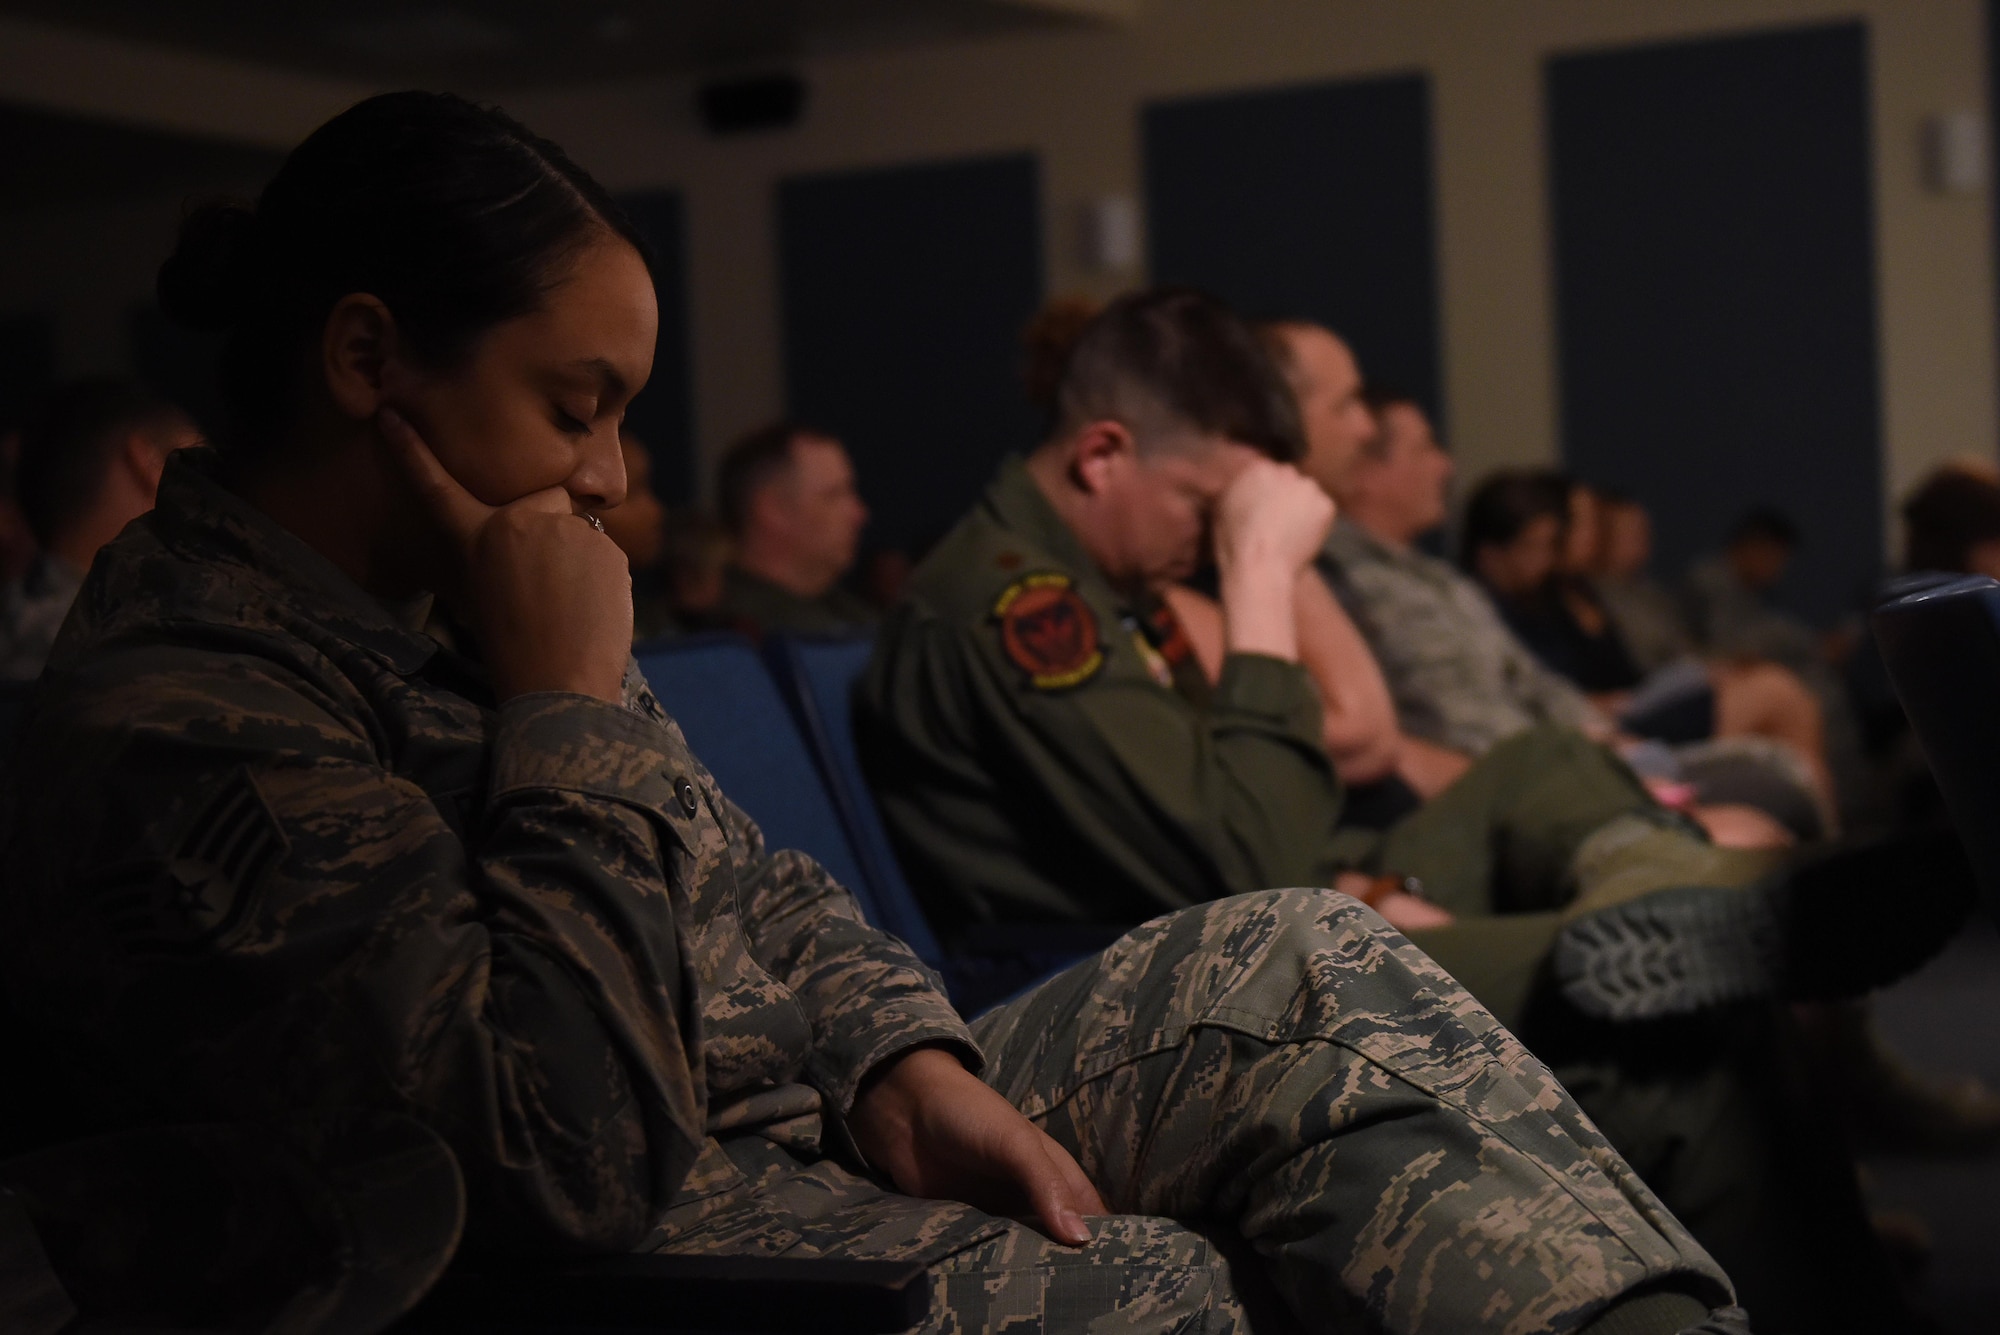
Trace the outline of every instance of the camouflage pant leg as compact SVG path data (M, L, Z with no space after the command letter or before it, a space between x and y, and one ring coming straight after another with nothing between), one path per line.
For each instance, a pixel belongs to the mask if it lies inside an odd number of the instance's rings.
M1048 1335L1174 1332L1178 1335L1248 1335L1250 1326L1227 1264L1212 1242L1174 1220L1121 1215L1091 1219L1092 1242L1078 1249L1059 1245L1024 1225L1010 1223L1007 1232L945 1259L933 1269L932 1314L921 1332L942 1335Z
M1544 1068L1438 967L1352 898L1303 889L1240 896L1160 919L974 1025L994 1086L1072 1150L1115 1211L1211 1222L1255 1248L1291 1310L1315 1329L1348 1318L1362 1328L1409 1332L1574 1330L1635 1287L1666 1286L1719 1306L1730 1294L1723 1274L1626 1166Z

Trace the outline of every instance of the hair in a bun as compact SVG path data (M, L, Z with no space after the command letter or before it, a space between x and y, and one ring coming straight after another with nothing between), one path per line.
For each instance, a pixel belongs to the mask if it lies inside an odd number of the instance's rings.
M200 204L184 219L176 248L159 270L156 289L162 309L173 321L199 331L220 331L233 325L244 310L252 287L257 223L255 211L245 203L229 200Z
M231 451L265 450L281 439L298 410L315 347L333 305L351 293L379 298L396 320L399 346L422 365L447 370L467 354L482 331L537 308L571 256L592 234L613 233L647 255L645 243L608 193L555 146L497 110L447 94L402 92L368 98L324 124L292 151L252 207L239 203L206 204L186 218L176 250L160 269L156 291L168 316L197 330L225 331L219 366L221 395L230 415L223 442Z

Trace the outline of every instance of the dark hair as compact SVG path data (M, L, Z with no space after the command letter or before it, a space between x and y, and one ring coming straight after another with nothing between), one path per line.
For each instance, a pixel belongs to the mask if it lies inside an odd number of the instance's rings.
M1045 303L1022 332L1022 378L1029 400L1046 421L1052 422L1056 412L1058 394L1070 355L1083 332L1102 310L1102 303L1091 297L1073 294L1054 297Z
M1789 549L1798 547L1800 535L1796 524L1784 513L1772 506L1756 506L1749 511L1730 529L1727 541L1729 547L1751 541L1768 541Z
M1947 467L1939 469L1906 500L1900 510L1907 526L1905 568L1911 571L1965 572L1971 547L1982 542L2000 540L2000 485L1961 468Z
M262 446L296 411L302 367L336 301L352 293L372 293L388 307L415 358L446 370L465 357L483 330L534 310L593 232L613 233L649 256L641 236L606 192L558 148L501 112L448 94L410 91L369 97L322 125L288 155L253 207L235 201L206 204L185 219L177 248L158 273L158 296L168 316L194 329L226 331L219 372L234 448Z
M831 437L804 424L780 419L746 433L727 446L717 470L717 512L729 536L740 537L746 525L754 496L791 468L794 443L802 436Z
M1070 351L1055 398L1053 434L1060 436L1096 420L1118 420L1148 449L1191 431L1241 442L1285 463L1304 458L1305 446L1295 403L1285 379L1251 327L1216 298L1191 289L1163 287L1124 296L1111 303L1083 330Z
M107 377L75 381L56 390L29 415L20 433L15 489L27 523L40 546L49 547L91 508L122 440L131 432L169 428L188 421L184 414L169 402L129 382Z
M1570 480L1564 475L1550 471L1507 470L1490 475L1477 488L1468 501L1461 528L1459 563L1469 571L1474 568L1477 551L1489 547L1511 544L1536 519L1545 515L1554 517L1561 524L1567 524Z

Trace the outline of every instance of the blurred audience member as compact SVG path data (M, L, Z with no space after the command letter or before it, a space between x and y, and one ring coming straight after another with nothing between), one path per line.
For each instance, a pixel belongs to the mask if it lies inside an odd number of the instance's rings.
M707 511L691 506L674 511L667 520L666 553L662 568L662 582L671 618L681 630L713 629L725 625L722 611L731 551L729 535L720 520Z
M1608 490L1596 494L1597 543L1580 572L1590 576L1595 590L1641 671L1650 672L1693 652L1693 641L1684 621L1680 600L1650 573L1653 542L1651 516L1643 504L1630 495ZM1577 555L1586 555L1579 540L1575 545Z
M1699 645L1713 653L1775 660L1797 667L1800 661L1820 658L1819 637L1799 619L1772 606L1769 595L1784 575L1800 541L1796 525L1779 510L1761 506L1749 511L1730 531L1723 552L1698 563L1688 575L1683 599L1688 621Z
M651 454L640 440L628 430L621 430L620 444L626 473L626 496L620 504L599 513L606 532L626 555L631 568L635 642L655 638L678 629L660 570L667 547L667 511L652 484Z
M845 448L834 438L793 423L778 422L749 433L728 448L718 471L718 496L722 519L735 546L720 608L721 617L749 633L841 634L871 627L878 618L874 608L839 585L856 561L859 537L869 515L856 490L854 472Z
M1947 465L1936 471L1905 500L1901 511L1906 527L1904 569L1912 573L1930 571L1949 573L1983 574L2000 580L2000 483L1960 465Z
M1463 564L1480 581L1510 627L1543 663L1579 688L1627 734L1680 746L1716 738L1764 737L1785 744L1807 765L1821 812L1799 816L1799 824L1815 833L1833 821L1834 789L1825 768L1822 716L1818 703L1795 674L1773 663L1709 664L1687 656L1647 674L1640 670L1589 582L1576 572L1597 544L1595 497L1588 488L1556 473L1505 471L1491 476L1476 489L1467 507L1460 550Z
M1478 585L1450 565L1417 549L1416 541L1445 522L1447 487L1455 471L1422 409L1405 395L1388 393L1371 396L1380 437L1354 455L1334 494L1342 510L1319 564L1373 648L1392 692L1403 731L1450 750L1478 757L1506 738L1545 722L1568 726L1607 740L1615 729L1578 689L1539 662L1509 629ZM1560 525L1551 519L1537 531L1544 563L1553 566Z
M625 554L635 574L657 568L665 553L667 511L652 484L652 465L650 453L641 441L628 431L621 431L621 449L626 475L626 497L619 505L601 511L599 515L605 531Z
M1293 390L1307 441L1307 455L1298 466L1330 496L1340 498L1365 448L1377 440L1378 422L1364 396L1360 367L1349 346L1335 333L1309 321L1287 320L1263 325L1261 332L1265 343Z
M25 519L41 550L22 575L0 592L0 679L19 681L37 677L97 552L133 520L151 510L166 458L171 451L200 442L197 428L180 409L134 386L112 379L90 379L59 389L22 427L16 490Z
M1828 764L1839 793L1840 807L1850 820L1867 818L1872 786L1863 754L1862 733L1850 693L1837 666L1852 655L1856 636L1846 629L1824 636L1797 616L1778 607L1771 597L1800 542L1799 530L1785 514L1767 506L1750 510L1731 530L1723 552L1694 566L1683 589L1687 622L1701 652L1715 661L1770 661L1789 669L1805 683L1821 706Z

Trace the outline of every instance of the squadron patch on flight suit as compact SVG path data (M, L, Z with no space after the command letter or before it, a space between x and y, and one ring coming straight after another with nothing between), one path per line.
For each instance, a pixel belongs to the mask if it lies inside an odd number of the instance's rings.
M1030 684L1040 690L1063 690L1087 682L1102 667L1104 656L1096 617L1066 574L1046 571L1028 574L1008 585L993 605L992 614L998 623L1003 649L1010 660L1027 674Z
M169 855L115 865L92 879L93 899L108 928L127 948L140 955L194 950L223 938L243 921L258 879L288 850L285 837L247 768L238 767L188 823Z

